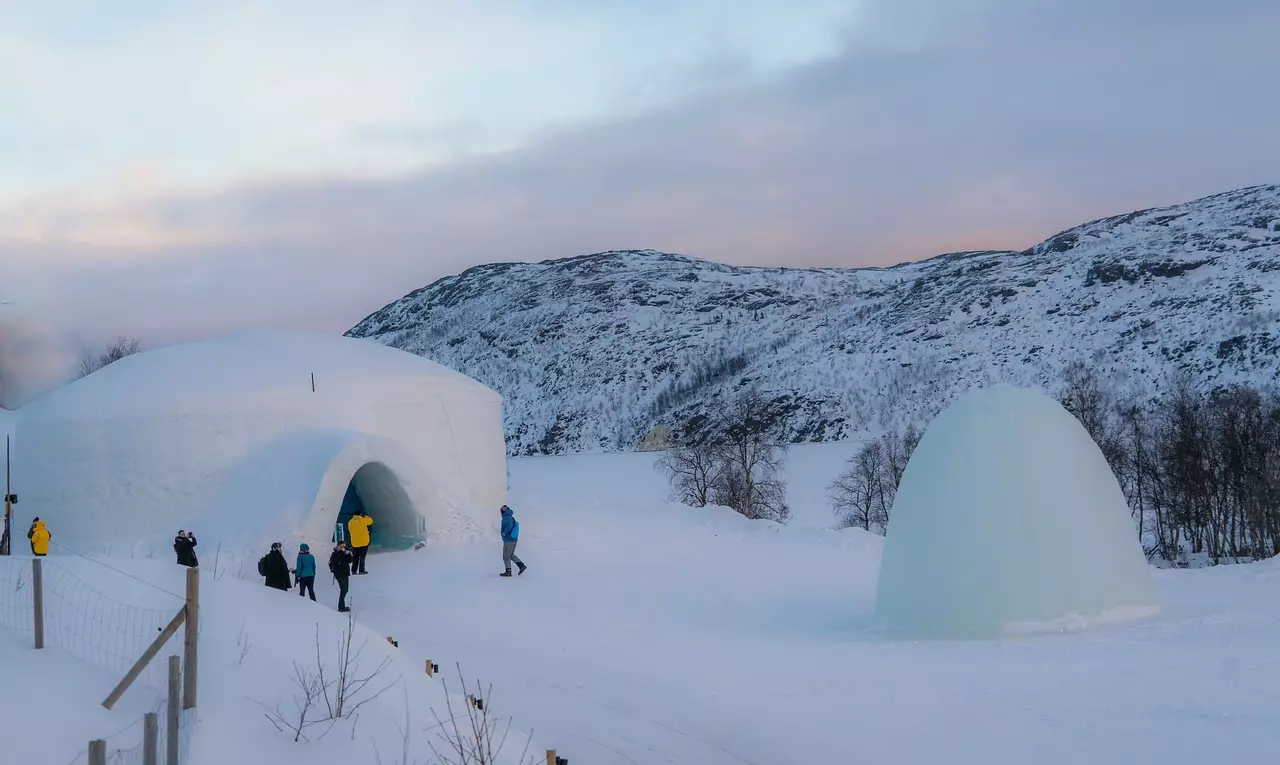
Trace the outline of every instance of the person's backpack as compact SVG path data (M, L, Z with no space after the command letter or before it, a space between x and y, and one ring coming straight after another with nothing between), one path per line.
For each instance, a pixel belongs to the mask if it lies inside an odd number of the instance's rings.
M510 537L513 541L517 541L519 536L519 522L513 516L512 520L512 524L510 533Z
M267 571L267 556L263 556L258 562L257 569L260 576L266 576L268 572Z

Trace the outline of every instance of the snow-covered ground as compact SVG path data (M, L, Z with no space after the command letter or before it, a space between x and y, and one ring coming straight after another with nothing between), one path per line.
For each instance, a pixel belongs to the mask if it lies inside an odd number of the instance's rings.
M1280 745L1280 562L1154 573L1164 613L1156 619L1072 633L1002 641L915 642L885 639L871 628L881 540L861 530L833 531L824 488L854 444L794 448L788 470L795 521L787 528L749 522L726 511L670 505L652 453L512 459L510 502L521 522L520 554L531 567L525 576L503 580L497 541L373 556L369 575L352 580L356 618L370 630L369 656L390 656L411 687L411 728L426 741L430 706L441 707L440 681L423 677L421 661L430 657L450 680L457 662L468 678L493 684L490 707L545 746L576 763L700 763L770 765L810 763L1191 763L1266 760ZM318 604L206 572L205 646L200 721L190 743L194 762L302 760L311 765L373 761L367 738L383 741L383 762L399 749L402 700L388 693L357 725L358 741L332 735L316 745L296 744L270 726L260 705L287 693L292 661L313 655L317 622L330 638L343 628L332 583L321 580ZM109 714L92 708L116 678L111 672L67 670L81 661L52 651L37 658L12 634L0 629L0 653L12 680L48 680L31 692L24 682L6 682L0 696L7 710L23 699L65 702L78 720L62 742L63 710L42 716L37 705L0 717L0 742L44 731L61 750L30 762L66 763L88 733L102 735L129 722L153 697ZM112 561L169 588L177 588L181 572L158 561ZM241 668L235 639L243 624L254 646Z

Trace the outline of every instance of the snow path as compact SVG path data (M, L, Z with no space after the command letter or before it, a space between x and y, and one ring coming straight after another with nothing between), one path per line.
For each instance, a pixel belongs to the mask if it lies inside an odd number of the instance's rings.
M467 677L494 683L494 708L570 758L593 763L722 763L726 765L831 762L1004 762L1075 763L1083 761L1189 762L1255 756L1280 746L1280 597L1280 564L1156 573L1165 615L1156 621L1018 641L934 643L885 641L869 630L881 540L858 531L835 532L817 527L825 508L797 508L797 525L781 530L708 509L696 511L661 502L662 478L649 474L650 455L610 455L512 461L512 503L523 526L520 553L532 567L524 577L501 580L498 544L375 556L370 575L352 582L359 620L399 640L403 650L437 661L448 681L458 661Z

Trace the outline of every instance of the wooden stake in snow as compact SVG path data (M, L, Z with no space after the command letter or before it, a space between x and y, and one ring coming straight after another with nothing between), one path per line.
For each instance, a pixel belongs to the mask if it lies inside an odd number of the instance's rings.
M171 621L133 666L103 703L104 708L111 709L123 694L137 678L150 661L173 635L185 620L186 611L185 608L178 611ZM170 659L177 659L176 655Z
M168 671L167 733L166 740L166 765L178 765L181 691L181 672L180 657L175 654L169 656Z
M195 708L197 700L199 609L199 567L187 568L186 574L184 643L183 698L183 710Z
M89 765L106 765L106 744L105 740L98 739L90 742L88 749L88 759Z
M144 714L143 747L143 765L158 765L158 716L153 712Z
M38 556L32 560L33 607L34 619L34 633L35 649L44 649L44 623L43 590L42 561Z

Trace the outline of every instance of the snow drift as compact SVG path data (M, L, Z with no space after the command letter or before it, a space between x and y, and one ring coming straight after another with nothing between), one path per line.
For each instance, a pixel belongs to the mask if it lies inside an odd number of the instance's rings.
M891 632L922 636L976 638L1053 629L1154 613L1157 607L1149 570L1132 527L1126 500L1102 453L1080 423L1054 400L1036 391L1002 384L968 393L933 421L908 463L891 513L878 582L877 615Z

